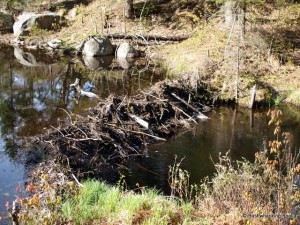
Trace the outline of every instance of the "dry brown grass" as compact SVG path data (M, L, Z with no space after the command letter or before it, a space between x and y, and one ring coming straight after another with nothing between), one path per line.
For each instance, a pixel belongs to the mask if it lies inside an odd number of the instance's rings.
M59 32L53 33L49 33L44 37L48 40L56 38L60 38L70 45L78 44L90 35L99 34L112 34L119 33L142 35L182 35L192 32L188 22L186 27L169 27L170 22L165 22L164 18L154 15L140 17L140 13L136 15L135 19L131 20L123 18L123 1L107 0L95 0L87 5L76 5L73 10L68 11L64 9L56 10L65 16L68 22ZM170 10L169 4L161 6ZM138 0L135 4L142 4ZM75 18L71 14L75 12Z
M279 6L268 4L260 7L248 8L245 38L240 50L239 93L239 103L243 105L248 105L250 98L250 90L254 84L258 84L258 100L270 104L285 99L289 102L299 104L299 95L300 45L299 32L300 8L299 4L287 4ZM222 27L222 21L218 20L211 20L204 28L200 28L193 37L177 45L173 45L157 50L157 56L162 59L170 74L180 76L188 74L190 78L193 74L202 79L206 77L206 81L210 83L217 91L217 95L226 100L235 98L236 78L236 71L232 71L232 66L237 66L233 59L231 63L227 59L223 60L225 50L228 36ZM207 69L212 65L215 65L212 70ZM210 51L208 55L208 48Z
M84 39L93 34L123 33L132 34L180 35L194 32L193 36L182 43L155 47L150 49L166 68L169 77L186 77L193 83L199 79L206 79L223 99L233 99L235 95L235 74L227 61L223 59L228 38L228 34L224 32L222 19L215 19L206 24L202 21L202 25L193 30L194 24L189 21L189 11L178 12L174 10L174 2L155 5L146 6L146 11L158 7L160 13L154 12L140 18L140 13L144 4L143 0L135 1L136 17L132 20L123 20L123 1L107 0L93 0L90 4L75 6L76 16L72 17L70 11L59 10L67 19L67 25L57 32L45 32L42 38L47 41L56 38L64 39L66 45L79 45ZM239 85L239 102L246 105L249 100L249 90L254 84L258 84L263 101L273 102L277 98L296 104L300 103L298 91L300 82L299 78L300 46L299 32L300 4L290 4L278 5L266 4L259 7L248 8L245 44L241 50L241 67ZM271 96L268 101L265 96Z

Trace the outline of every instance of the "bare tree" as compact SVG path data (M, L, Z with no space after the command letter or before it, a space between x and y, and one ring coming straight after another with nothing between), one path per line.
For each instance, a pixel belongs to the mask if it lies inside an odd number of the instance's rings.
M133 0L124 0L124 5L125 17L128 18L132 19L134 15Z

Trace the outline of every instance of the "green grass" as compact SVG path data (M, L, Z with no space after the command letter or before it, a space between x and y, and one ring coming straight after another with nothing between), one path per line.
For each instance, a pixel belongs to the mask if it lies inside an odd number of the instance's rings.
M118 221L122 221L128 224L136 223L141 224L168 224L173 222L178 223L187 222L191 219L190 213L192 208L191 204L185 203L181 205L174 200L168 199L160 194L157 190L151 189L142 190L140 194L137 194L131 191L124 192L117 187L108 185L103 182L93 180L89 180L84 182L82 187L77 195L67 200L62 206L62 211L64 216L75 224L85 224L88 222L94 224L90 221L104 221L111 223Z
M72 218L76 223L82 223L83 221L90 220L96 218L103 217L107 214L112 213L116 211L116 203L119 199L120 191L115 187L110 187L101 182L91 181L86 181L83 187L80 191L79 194L65 203L64 203L62 208L63 212L68 218Z

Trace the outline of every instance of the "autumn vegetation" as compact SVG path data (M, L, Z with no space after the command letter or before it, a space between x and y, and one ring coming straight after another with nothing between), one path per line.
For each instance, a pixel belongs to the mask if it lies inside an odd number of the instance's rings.
M255 84L257 88L256 106L261 105L269 106L279 104L283 101L300 105L299 79L300 45L300 6L298 1L287 0L243 1L234 1L233 11L235 18L229 29L225 24L226 20L224 8L229 1L205 1L187 0L159 1L103 1L95 0L85 4L75 5L76 16L72 19L68 10L62 7L55 8L68 18L68 24L57 31L40 31L31 34L30 39L52 39L58 37L64 41L65 47L75 46L90 35L95 34L103 35L114 33L163 35L174 36L189 34L190 38L179 43L161 43L157 46L146 46L141 47L150 59L158 62L165 69L169 79L185 79L192 88L198 85L205 85L212 98L227 101L231 100L243 106L248 106L250 99L250 91ZM219 162L215 164L215 176L205 179L199 184L189 184L189 172L182 170L178 161L171 166L169 175L170 195L166 196L158 191L137 185L136 190L127 190L122 178L114 187L102 181L91 179L79 182L69 168L54 161L48 162L32 170L32 182L26 186L27 195L18 197L14 203L20 205L17 221L24 224L300 224L300 189L294 184L300 175L299 152L291 148L292 135L281 130L281 122L282 112L278 110L270 110L270 129L274 130L274 140L270 140L264 150L256 153L254 163L246 160L234 162L226 155L220 155ZM37 1L22 3L15 1L6 1L9 10L26 8L40 10L46 8ZM8 206L13 221L16 215ZM129 5L133 7L125 13L124 9Z
M200 184L189 184L189 173L180 168L180 160L176 161L169 171L170 196L163 195L157 190L137 185L135 190L127 190L123 178L113 187L101 181L88 180L81 183L69 173L65 166L61 166L52 162L37 168L33 171L34 178L33 183L27 184L28 197L18 197L15 202L21 206L21 210L18 215L19 221L25 224L250 224L299 224L299 207L300 193L299 188L294 183L300 173L299 152L294 152L290 145L292 137L289 133L281 131L281 122L282 112L278 110L269 111L270 121L270 128L274 129L274 140L270 140L266 149L256 153L254 163L246 160L234 162L226 155L220 155L219 162L215 164L216 173L213 177L204 179Z

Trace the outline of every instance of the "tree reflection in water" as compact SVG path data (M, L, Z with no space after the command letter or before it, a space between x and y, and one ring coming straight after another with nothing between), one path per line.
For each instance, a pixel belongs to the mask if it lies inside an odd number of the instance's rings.
M75 58L71 59L66 58L61 60L55 58L36 51L25 51L18 48L0 47L0 162L0 173L1 177L0 184L0 215L5 211L4 203L14 196L15 185L23 180L24 168L22 164L24 157L21 150L25 138L34 136L43 133L45 128L52 126L58 126L59 121L66 117L66 113L62 109L78 113L87 108L97 103L97 99L90 99L86 98L74 99L73 92L69 85L74 82L76 78L80 79L82 88L87 84L95 86L93 91L99 96L104 98L111 94L122 95L131 95L136 94L139 90L147 87L163 78L161 70L156 69L155 65L146 63L142 60L128 64L125 69L113 57L99 58L93 58L91 62L86 59Z

